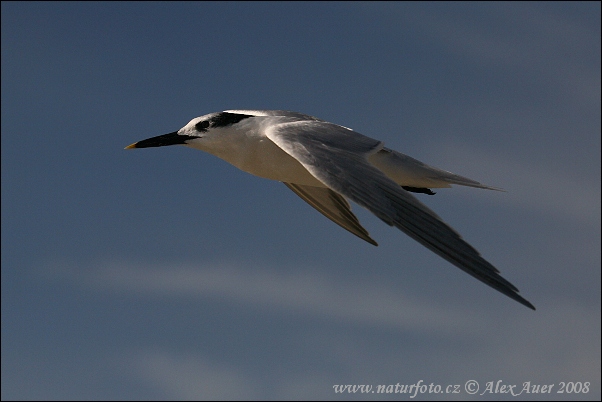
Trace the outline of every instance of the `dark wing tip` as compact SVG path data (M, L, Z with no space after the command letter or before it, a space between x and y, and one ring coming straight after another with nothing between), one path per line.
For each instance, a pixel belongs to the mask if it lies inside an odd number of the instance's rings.
M511 294L513 295L507 295L510 297L514 300L531 309L535 311L536 309L534 305L525 299L521 296L516 293Z

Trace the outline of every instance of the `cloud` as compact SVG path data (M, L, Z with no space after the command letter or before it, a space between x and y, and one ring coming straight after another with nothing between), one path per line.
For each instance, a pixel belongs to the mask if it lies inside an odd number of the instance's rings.
M483 386L486 381L502 380L506 383L521 384L526 381L543 384L573 381L590 382L590 394L573 395L577 398L597 398L600 393L600 322L598 305L589 306L560 299L550 300L537 312L515 308L491 311L482 306L471 308L439 305L436 300L416 300L402 295L389 283L376 280L368 284L349 278L340 279L301 267L285 270L231 262L223 263L154 264L108 263L77 269L55 264L44 270L46 278L74 283L85 289L104 294L118 292L145 299L150 297L206 300L212 298L211 304L232 303L241 305L239 312L250 308L272 311L283 322L307 323L285 340L270 335L279 324L258 331L260 336L234 353L230 351L212 351L195 341L174 344L170 338L152 345L146 343L135 347L118 359L117 367L129 367L130 380L140 382L171 399L273 399L337 398L332 389L333 384L381 384L412 383L421 379L428 383L447 385L474 379ZM287 349L282 361L275 355L265 356L265 362L249 364L249 351L257 348L263 352L250 354L258 357L267 351ZM429 395L429 398L448 399L446 395ZM298 362L289 366L283 362L290 359ZM527 395L523 399L537 399L538 395ZM223 347L230 347L225 333ZM235 319L230 316L221 318L226 321ZM550 398L562 399L559 393ZM484 395L485 400L497 395Z
M150 388L157 388L170 399L189 400L230 400L253 399L258 398L259 388L257 382L252 380L237 368L214 362L210 362L202 356L193 351L185 354L170 353L165 351L152 351L148 350L133 356L127 365L132 367L136 376L143 380Z
M263 366L259 372L242 371L234 361L212 361L192 347L188 352L146 351L132 357L128 364L135 367L134 374L162 391L166 396L181 399L236 399L271 398L294 399L334 399L335 395L332 388L334 384L368 384L373 386L400 383L410 384L421 379L426 383L446 385L476 380L484 390L486 382L501 380L506 384L517 384L519 389L526 380L536 384L555 384L556 392L561 381L588 382L590 390L587 394L573 395L576 399L596 399L600 392L599 333L599 325L595 324L596 311L573 305L560 305L552 311L545 312L536 317L513 320L501 316L481 317L479 321L485 331L478 339L473 339L464 346L452 349L436 347L414 349L416 345L399 349L386 342L378 347L372 342L358 341L352 333L347 336L335 336L328 332L313 331L313 337L305 346L291 354L299 360L319 343L322 359L330 363L331 369L325 369L322 360L311 366L301 363L297 372L281 372L277 366ZM563 399L563 394L549 394L550 399ZM539 395L522 395L522 399L538 399ZM449 395L428 395L440 399L449 399ZM497 395L485 395L483 399L497 399ZM383 397L395 397L400 395L383 395Z
M82 285L100 290L107 289L128 293L175 297L213 297L278 310L291 312L361 325L372 325L422 331L463 332L473 327L473 319L466 316L465 312L455 307L434 304L429 305L401 294L398 290L383 282L358 283L345 278L334 278L325 274L319 275L313 270L305 270L301 267L293 269L260 268L244 263L142 265L122 263L112 263L90 269L72 271L65 265L54 264L51 270L60 275L70 277Z
M182 399L250 399L257 398L308 399L334 399L333 384L368 384L373 386L400 383L410 384L421 379L426 383L446 385L476 380L484 390L486 382L501 380L506 384L517 384L519 389L526 380L536 384L555 384L555 393L548 396L552 399L563 399L564 395L556 394L560 381L588 382L590 390L587 394L573 395L576 399L596 399L600 393L599 327L594 323L599 312L573 305L560 305L553 311L548 311L535 317L513 320L495 315L478 318L486 333L462 347L448 350L435 347L411 351L406 348L398 349L386 342L381 347L390 348L390 353L380 350L371 342L358 342L351 333L347 338L315 330L312 341L291 355L302 361L302 356L321 343L321 358L333 367L343 367L334 371L325 369L322 362L315 362L315 367L300 364L298 372L280 372L278 367L264 366L260 372L241 371L233 361L216 362L208 359L194 349L187 352L147 351L132 358L137 374L170 397ZM429 395L429 399L449 399L449 395ZM521 399L538 399L540 395L522 395ZM491 394L478 399L497 399L499 395ZM397 397L400 395L380 395L384 397Z

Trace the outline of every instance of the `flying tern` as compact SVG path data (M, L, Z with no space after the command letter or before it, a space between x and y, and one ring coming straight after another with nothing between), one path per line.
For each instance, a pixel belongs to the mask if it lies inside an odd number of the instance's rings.
M125 149L183 145L210 153L253 175L282 182L297 195L329 219L370 244L377 245L352 212L347 198L366 208L387 224L395 227L462 270L514 300L534 310L534 306L518 294L518 289L500 275L498 270L486 260L453 229L411 193L433 194L432 188L449 188L453 184L486 189L501 190L428 165L406 155L385 147L383 142L363 135L349 128L296 112L273 110L228 110L194 118L178 131L150 138L129 145Z

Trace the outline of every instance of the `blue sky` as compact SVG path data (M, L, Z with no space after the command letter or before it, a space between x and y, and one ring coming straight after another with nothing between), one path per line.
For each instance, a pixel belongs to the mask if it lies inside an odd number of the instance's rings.
M600 3L44 3L2 2L2 399L409 399L408 395L334 394L333 384L461 384L474 379L484 390L487 382L555 384L551 395L419 394L418 399L600 399L600 210L601 180ZM129 143L179 129L195 116L227 109L281 109L298 111L349 127L429 164L505 189L505 193L457 187L418 197L455 228L537 307L535 313L480 283L359 207L353 209L380 247L368 245L321 216L281 184L249 175L212 156L182 147L123 151ZM589 382L589 393L557 394L561 382Z

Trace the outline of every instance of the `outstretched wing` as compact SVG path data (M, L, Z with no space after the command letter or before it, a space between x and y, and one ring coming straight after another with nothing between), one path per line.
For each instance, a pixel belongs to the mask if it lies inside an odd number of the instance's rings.
M284 184L310 205L329 219L350 232L364 240L376 246L379 245L369 235L369 234L362 226L357 218L351 211L349 203L340 195L329 188L325 187L316 187L285 182Z
M476 181L426 164L409 156L393 150L384 147L380 151L370 156L369 162L387 175L387 176L400 185L418 188L442 188L451 187L452 184L492 190L503 191L502 189L485 185Z
M386 223L394 226L459 268L509 297L530 308L535 309L533 305L518 294L518 289L508 281L499 275L499 271L488 262L453 229L443 222L441 218L379 170L368 162L368 157L383 148L382 143L346 128L330 123L319 121L297 121L272 126L266 130L265 135L291 156L298 160L310 173L332 190L365 207Z

